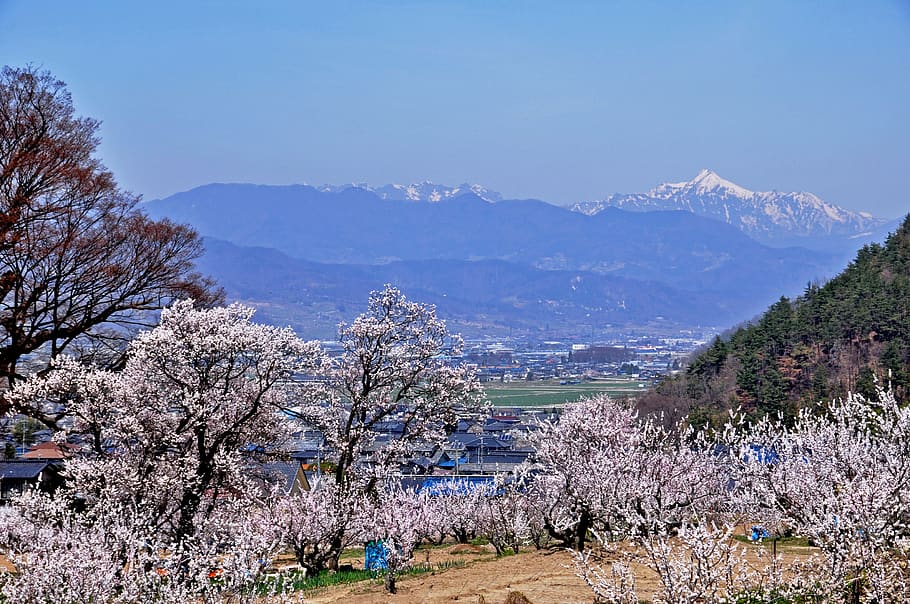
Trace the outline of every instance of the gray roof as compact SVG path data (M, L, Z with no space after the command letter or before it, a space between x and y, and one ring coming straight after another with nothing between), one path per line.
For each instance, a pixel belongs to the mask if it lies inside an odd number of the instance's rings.
M519 465L528 459L529 454L524 452L498 451L491 451L484 455L483 458L484 463L495 464L508 464Z
M297 473L300 468L300 461L289 462L285 461L275 461L263 464L262 469L267 480L273 484L280 484L286 493L291 493L295 491L295 488L304 488L304 485L296 485L297 479Z
M483 426L483 430L489 432L498 432L507 431L513 429L514 424L505 422L491 421Z

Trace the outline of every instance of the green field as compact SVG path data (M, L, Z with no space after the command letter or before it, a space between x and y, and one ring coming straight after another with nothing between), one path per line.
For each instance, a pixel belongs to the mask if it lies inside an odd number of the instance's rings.
M593 381L584 381L580 383L560 385L559 380L503 383L492 382L483 384L486 398L490 400L494 406L515 406L520 407L555 406L577 401L582 398L602 393L615 397L636 396L647 390L647 382L625 378L612 378ZM645 383L645 387L638 386Z

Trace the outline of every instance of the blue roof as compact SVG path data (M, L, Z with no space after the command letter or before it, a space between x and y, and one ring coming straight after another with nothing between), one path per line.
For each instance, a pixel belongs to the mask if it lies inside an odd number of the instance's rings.
M753 460L766 465L774 465L778 463L779 457L776 451L772 448L757 444L750 445L748 454L744 455L744 461L748 461Z
M39 476L39 474L51 464L48 460L7 460L5 461L0 461L0 480L5 479L33 479Z
M443 468L453 468L458 464L463 464L469 462L469 456L462 456L458 460L446 459L448 460L438 462L436 465Z
M418 489L434 496L440 496L452 494L458 494L469 493L479 488L492 486L495 480L495 476L426 476Z

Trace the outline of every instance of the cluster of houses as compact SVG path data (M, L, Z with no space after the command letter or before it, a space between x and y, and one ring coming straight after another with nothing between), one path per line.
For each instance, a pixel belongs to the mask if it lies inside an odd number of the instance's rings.
M13 497L20 494L28 487L36 487L49 491L57 487L62 481L60 473L64 460L70 457L79 449L75 446L64 443L60 444L48 440L24 449L19 457L0 460L0 505L4 505Z
M448 477L490 480L497 474L511 472L533 455L534 451L524 436L536 429L539 420L549 418L547 413L531 410L498 408L487 419L461 420L443 444L426 444L415 448L412 456L401 463L398 471L408 484L418 487ZM79 446L45 440L21 450L18 457L0 460L0 506L29 486L51 491L62 482L60 472L67 459L78 453ZM267 463L264 468L269 481L282 485L288 493L308 489L324 470L332 454L320 433L302 429L290 444L283 459ZM405 425L398 421L388 421L379 426L379 437L361 453L360 463L369 465L373 453L388 441L400 437ZM50 435L37 435L39 439Z
M604 345L573 344L569 342L551 341L529 344L516 341L470 341L464 354L458 361L472 366L481 381L495 381L556 379L565 384L580 379L623 374L629 374L643 381L654 380L678 370L681 360L705 340L705 334L688 334L675 338L621 338ZM533 410L499 408L485 420L471 421L463 420L443 445L428 444L417 448L414 455L399 467L400 474L418 482L437 479L444 476L479 477L511 472L535 452L522 436L534 430L538 420L547 415ZM60 482L59 471L65 459L77 452L77 446L52 444L50 431L38 430L31 435L37 444L29 447L10 442L0 463L0 505L29 485L51 488ZM267 464L267 469L290 490L308 488L332 453L326 448L321 434L302 430L288 451L291 459ZM399 436L404 428L400 422L389 421L380 426L380 436L373 445L374 449ZM368 463L373 450L362 451L363 463Z
M633 376L643 380L655 380L678 371L685 358L704 341L694 338L656 339L648 338L608 344L584 344L550 341L530 345L519 342L499 341L493 342L479 341L469 342L464 355L460 360L473 368L481 382L533 381L607 377L623 375Z
M535 452L524 436L537 429L538 421L550 417L547 413L532 410L497 408L488 418L476 420L460 420L456 428L442 444L427 443L413 448L413 455L399 464L398 473L408 484L416 487L437 482L442 478L458 477L462 479L473 477L487 477L490 481L495 474L511 472L530 458ZM326 460L331 458L331 451L327 449L321 433L301 429L290 446L291 463L275 469L283 472L289 489L301 484L306 489L324 470ZM361 451L359 464L370 465L372 454L389 441L400 437L404 429L404 423L389 420L378 427L379 435L372 445Z

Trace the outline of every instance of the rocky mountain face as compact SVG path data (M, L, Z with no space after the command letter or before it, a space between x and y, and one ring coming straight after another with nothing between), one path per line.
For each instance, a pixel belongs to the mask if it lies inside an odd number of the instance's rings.
M801 245L818 249L837 249L845 244L845 239L865 237L884 222L867 213L854 212L824 201L815 195L807 192L752 191L722 178L711 170L702 170L690 181L662 184L646 193L614 194L601 201L577 203L571 209L589 215L596 215L608 207L640 212L667 210L683 210L730 224L760 242L773 246Z

